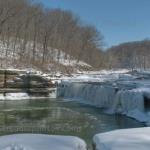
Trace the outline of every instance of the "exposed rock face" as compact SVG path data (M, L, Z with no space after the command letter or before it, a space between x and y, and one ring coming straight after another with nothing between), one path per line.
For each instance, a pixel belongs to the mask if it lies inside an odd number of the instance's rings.
M1 85L0 93L27 93L32 96L48 96L51 91L50 92L50 88L53 88L54 86L51 81L49 78L49 80L40 75L35 74L33 73L21 72L24 74L20 74L20 72L7 71L8 70L1 72L0 71L1 79L0 77Z

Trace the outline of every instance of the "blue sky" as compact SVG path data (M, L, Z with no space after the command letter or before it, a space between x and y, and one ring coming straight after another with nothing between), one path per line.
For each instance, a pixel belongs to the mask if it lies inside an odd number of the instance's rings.
M44 7L56 8L60 8L70 10L76 14L86 23L92 24L93 25L97 27L104 37L104 41L106 45L106 47L110 47L110 46L119 44L119 43L131 41L142 40L150 37L150 0L34 0L42 3L46 6Z

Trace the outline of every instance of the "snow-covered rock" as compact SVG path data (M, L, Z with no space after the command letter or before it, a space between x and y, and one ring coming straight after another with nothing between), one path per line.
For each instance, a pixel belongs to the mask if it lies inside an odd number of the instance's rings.
M150 127L144 127L146 128L142 128L126 129L118 130L105 133L98 134L94 136L93 140L96 147L96 150L149 150L150 148Z
M15 135L1 136L0 139L0 150L51 150L86 150L86 146L85 142L81 139L77 137L69 136L48 135L34 134L17 134Z

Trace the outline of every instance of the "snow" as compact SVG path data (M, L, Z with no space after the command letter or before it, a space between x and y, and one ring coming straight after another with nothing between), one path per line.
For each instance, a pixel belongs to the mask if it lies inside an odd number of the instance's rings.
M49 92L49 96L48 97L38 96L39 97L34 96L30 96L26 93L6 93L6 96L5 96L2 94L0 94L0 99L1 101L8 100L10 101L13 100L11 101L16 100L26 100L33 99L48 98L56 98L56 93L55 88L52 88L50 94Z
M117 92L116 97L114 103L114 108L113 108L117 113L117 109L120 109L118 110L122 109L121 113L122 112L123 113L127 113L127 112L132 110L137 109L142 112L143 110L144 112L144 98L142 93L140 92L138 92L130 90L124 90L126 91L119 90L121 91Z
M57 64L65 66L69 66L73 67L73 69L78 71L80 67L87 68L92 68L92 66L88 64L87 63L82 61L78 61L72 56L68 54L67 54L62 50L55 49L51 47L48 47L48 50L47 57L50 58L51 62L47 67L47 70L51 71L54 67L55 69L53 70L59 70L55 68L57 68ZM22 48L23 40L19 39L17 39L15 47L15 52L14 49L14 39L12 38L10 38L10 43L11 44L7 45L7 42L4 42L0 40L0 52L1 56L0 57L2 61L2 67L5 68L9 68L7 67L14 68L12 67L16 68L18 65L18 64L14 64L14 59L17 60L20 56L20 49ZM29 57L30 54L32 50L33 45L33 41L28 41L26 45L26 50L24 54L24 55ZM41 51L42 45L38 43L37 42L35 50L37 59L38 60L42 58L42 54ZM20 64L19 63L20 68L26 68L27 64ZM33 66L32 64L28 64L28 66L29 68L25 70L31 71L29 70L34 70L34 69L29 67ZM36 69L38 68L34 66L35 70ZM6 50L7 52L7 57L6 54ZM30 57L29 59L31 59Z
M105 133L98 134L94 136L93 140L95 145L96 145L96 150L149 150L150 148L150 127L144 127L146 128L141 128L127 129L117 130Z
M128 91L121 91L117 92L116 89L117 88L110 85L100 84L91 83L93 84L86 83L66 82L62 82L58 88L57 91L57 97L62 97L66 99L68 98L70 99L74 99L87 103L103 108L108 108L112 109L117 112L118 112L118 110L122 109L121 113L125 113L136 108L141 111L144 111L144 106L143 102L144 102L142 93L126 90Z
M117 113L122 114L135 119L141 122L145 122L146 124L150 124L150 115L148 115L147 109L145 105L145 99L150 100L150 76L145 76L145 73L140 73L140 74L136 72L136 74L133 73L128 70L118 71L103 71L105 70L98 72L86 72L85 74L79 73L81 74L75 74L71 77L62 79L57 88L57 97L60 97L65 99L74 100L83 103L92 105L98 107L103 108L105 113L114 114L112 113Z
M5 97L2 93L0 96L0 100L18 100L29 99L30 98L28 94L26 93L6 93L6 95Z
M76 65L81 66L85 66L90 68L93 67L88 64L82 61L78 61L77 63L77 60L72 58L69 54L66 54L66 53L62 51L57 49L53 49L53 53L51 55L53 56L51 56L57 63L57 61L61 64L65 66L78 66ZM60 58L58 58L58 55L60 55Z
M68 136L50 135L32 134L17 134L15 135L1 136L0 139L0 149L3 150L48 150L52 149L57 150L86 150L86 146L85 142L81 139L77 137L72 136Z
M63 97L67 99L68 98L72 99L76 99L80 101L82 101L89 104L95 105L101 107L108 107L112 105L112 99L115 95L115 89L111 87L107 86L106 87L97 85L81 83L74 83L64 82L63 85L58 87L57 92L57 97Z
M87 71L85 71L74 74L73 75L72 73L73 77L63 78L62 77L63 81L76 82L104 82L122 80L122 81L127 80L133 80L135 77L128 73L129 71L130 70L125 70L125 69L123 70L109 70L93 71L88 72L90 71L85 72Z

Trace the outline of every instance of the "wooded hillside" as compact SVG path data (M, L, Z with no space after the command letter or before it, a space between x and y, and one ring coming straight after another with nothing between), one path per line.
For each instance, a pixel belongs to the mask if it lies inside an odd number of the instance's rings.
M94 67L101 67L102 63L101 62L102 53L101 50L102 38L101 34L97 31L95 27L89 25L85 25L80 19L80 18L69 11L65 11L60 9L48 9L44 8L41 4L34 3L29 0L0 0L0 54L1 52L0 61L1 67L9 63L17 65L23 64L27 66L32 65L37 67L42 68L52 63L58 63L62 58L62 52L64 58L69 60L74 59L78 62L83 61L90 65Z
M142 41L130 42L121 44L117 46L112 47L105 52L105 59L108 61L105 61L105 66L106 64L107 68L122 68L137 69L143 68L141 69L146 69L150 68L150 40L144 40Z

